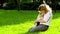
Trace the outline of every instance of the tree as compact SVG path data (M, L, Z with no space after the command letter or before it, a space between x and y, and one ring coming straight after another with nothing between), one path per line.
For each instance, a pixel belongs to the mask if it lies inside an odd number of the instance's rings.
M36 2L36 0L33 0L33 2Z
M17 0L18 10L19 12L20 8L20 0Z
M52 7L55 11L56 13L56 0L51 0L52 4Z
M8 0L0 0L0 8L3 8L3 3L7 1Z
M15 0L13 1L16 6L18 7L18 12L20 9L20 0Z

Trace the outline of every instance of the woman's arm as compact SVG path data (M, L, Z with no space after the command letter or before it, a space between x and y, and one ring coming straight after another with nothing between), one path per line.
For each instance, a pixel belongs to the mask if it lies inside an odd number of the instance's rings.
M44 15L44 18L39 20L41 23L45 23L49 20L50 14L51 13L48 13Z
M38 20L42 23L46 23L46 21L42 19L43 20Z

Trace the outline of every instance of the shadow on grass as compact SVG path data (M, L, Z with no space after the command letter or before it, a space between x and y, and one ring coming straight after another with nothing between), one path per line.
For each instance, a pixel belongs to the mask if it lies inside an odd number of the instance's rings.
M54 19L60 18L60 10L56 10L56 14L53 10L53 16L52 14L53 18Z
M34 12L28 11L30 12L26 11L21 11L19 12L15 10L0 10L0 26L8 25L12 25L19 24L29 21L34 21L36 19L37 13L38 12Z
M38 14L39 13L35 11L31 11L27 10L28 11L22 10L19 12L15 10L0 10L0 26L9 25L11 25L23 23L29 21L34 21L36 18ZM60 17L60 13L58 12L54 13L53 11L53 19L56 19Z
M25 33L20 33L23 34L39 34L39 32L27 32Z

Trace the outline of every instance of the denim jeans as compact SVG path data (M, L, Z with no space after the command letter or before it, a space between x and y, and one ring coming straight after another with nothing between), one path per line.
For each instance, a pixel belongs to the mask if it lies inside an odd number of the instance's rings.
M30 28L28 32L35 32L42 31L46 31L47 30L49 26L47 25L39 24L41 25L39 25L35 27Z

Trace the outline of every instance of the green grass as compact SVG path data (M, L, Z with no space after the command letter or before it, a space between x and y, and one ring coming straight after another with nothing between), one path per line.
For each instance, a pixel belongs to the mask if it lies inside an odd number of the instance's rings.
M34 23L34 21L36 18L38 14L38 12L36 11L26 10L22 10L18 12L17 10L0 10L0 34L60 34L60 13L58 12L54 13L53 11L53 18L50 24L50 26L48 30L44 32L35 32L25 33L29 30L28 29L32 27Z

